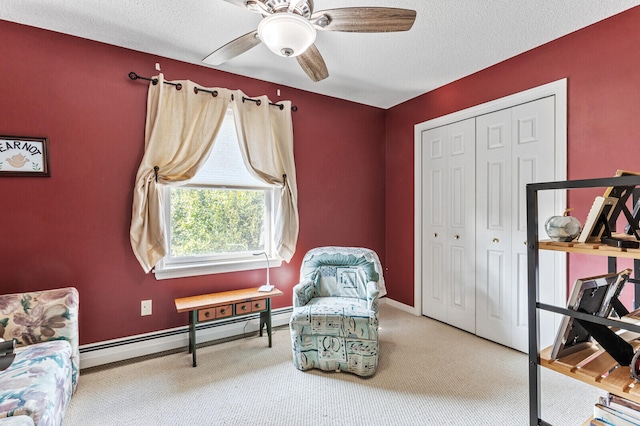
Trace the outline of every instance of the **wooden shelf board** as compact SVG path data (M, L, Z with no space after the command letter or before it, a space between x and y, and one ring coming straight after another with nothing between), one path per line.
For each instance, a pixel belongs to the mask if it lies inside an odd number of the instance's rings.
M640 383L636 383L630 376L629 367L619 366L613 369L618 364L607 353L597 349L595 345L584 350L556 360L550 359L551 348L547 348L540 352L540 365L599 388L616 395L621 396L640 403Z
M606 377L601 380L601 383L612 386L618 389L628 389L629 381L629 369L617 368Z
M538 242L539 250L548 250L584 254L606 256L612 256L624 258L640 259L640 249L629 249L613 247L600 243L559 242L547 240L542 240Z
M576 375L583 375L587 380L600 381L604 375L608 374L611 371L617 366L617 362L606 352L599 352L598 355L593 358L579 368L574 371Z

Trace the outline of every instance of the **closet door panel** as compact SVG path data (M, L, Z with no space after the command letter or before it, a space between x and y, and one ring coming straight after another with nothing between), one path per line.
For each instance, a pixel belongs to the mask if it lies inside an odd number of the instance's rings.
M445 151L446 141L446 132L444 128L437 128L423 132L422 137L423 150L422 167L423 172L422 181L423 192L422 197L423 226L422 243L422 300L423 312L430 317L446 323L447 318L448 302L447 294L449 290L447 279L447 255L448 247L445 246L448 230L447 220L448 212L445 195L448 191L447 182L448 178L447 173L448 159Z
M556 180L555 175L555 139L554 98L549 97L520 105L512 108L513 134L512 162L515 168L514 179L517 183L514 189L513 217L514 217L512 240L513 254L513 263L518 269L514 271L513 281L517 288L513 295L512 303L515 322L513 328L512 347L524 352L528 350L527 284L526 267L526 260L527 253L526 244L526 184ZM565 301L555 301L555 257L553 253L540 251L540 302L563 305ZM538 201L539 206L538 215L540 219L538 232L541 238L545 238L544 221L550 216L562 213L555 211L553 191L541 191ZM540 311L541 348L552 344L557 329L553 312Z
M466 224L465 215L466 211L465 206L465 197L468 191L465 186L466 182L465 177L465 171L464 167L456 167L451 169L451 212L450 219L452 228L464 229Z
M469 119L447 126L447 140L450 154L448 167L449 173L449 232L447 236L447 244L449 248L448 267L451 282L447 323L470 332L475 332L475 196L474 190L475 168L475 119Z
M428 202L430 213L428 217L429 223L431 227L442 229L445 225L444 198L443 200L445 189L445 178L443 175L445 171L441 165L437 164L435 165L440 168L431 170L429 183L430 189Z
M423 263L427 266L429 287L427 303L433 318L438 319L442 321L446 320L446 305L445 296L446 292L445 283L446 278L444 264L444 248L442 244L432 243L428 248L428 256Z
M505 310L504 289L506 278L505 268L507 263L505 252L500 250L487 250L487 275L486 279L487 283L487 316L492 319L497 321L499 327L505 318Z
M511 276L512 265L511 258L511 217L512 213L511 174L511 110L502 110L476 118L477 169L476 178L476 212L477 216L476 233L477 270L476 277L476 333L480 336L505 345L511 346L512 311L511 306L512 291Z
M438 128L426 130L422 133L423 155L422 161L423 171L423 188L428 188L422 197L423 225L423 260L422 307L423 314L471 332L475 332L475 298L474 269L475 201L473 180L475 176L475 127L473 118Z
M464 253L464 248L460 247L452 246L450 254L451 263L452 283L451 305L455 308L465 310L468 302L467 300L465 288L464 265L465 258Z
M505 203L507 196L505 188L507 181L505 177L507 165L504 161L492 161L487 163L486 186L487 201L486 210L486 219L487 217L486 229L491 231L502 232L507 230L508 226L505 217L508 212Z

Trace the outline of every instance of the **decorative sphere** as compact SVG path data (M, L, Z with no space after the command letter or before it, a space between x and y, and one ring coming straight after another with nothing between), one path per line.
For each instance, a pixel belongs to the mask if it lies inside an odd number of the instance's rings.
M566 211L564 216L551 216L545 223L545 231L552 241L569 242L576 238L581 233L581 224L579 220L574 217L566 215Z

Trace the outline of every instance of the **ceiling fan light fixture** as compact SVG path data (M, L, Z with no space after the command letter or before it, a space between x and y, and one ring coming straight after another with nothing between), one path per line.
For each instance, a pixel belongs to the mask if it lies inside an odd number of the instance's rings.
M278 13L266 17L261 21L258 27L258 34L261 40L271 51L280 56L287 57L292 57L297 56L303 53L314 43L316 36L316 31L312 24L305 18L293 13Z

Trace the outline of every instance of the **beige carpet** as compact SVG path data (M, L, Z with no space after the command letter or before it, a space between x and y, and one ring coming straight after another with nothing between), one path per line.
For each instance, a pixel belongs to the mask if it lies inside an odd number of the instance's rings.
M64 425L407 425L528 425L528 379L526 355L424 317L417 317L383 304L381 308L380 352L378 372L367 380L347 373L300 372L291 363L290 336L287 327L275 328L273 347L269 350L266 338L255 335L198 349L198 368L191 367L191 357L186 351L153 358L83 371L78 388L67 411ZM559 426L581 425L588 418L597 399L604 392L544 368L542 374L543 420Z

